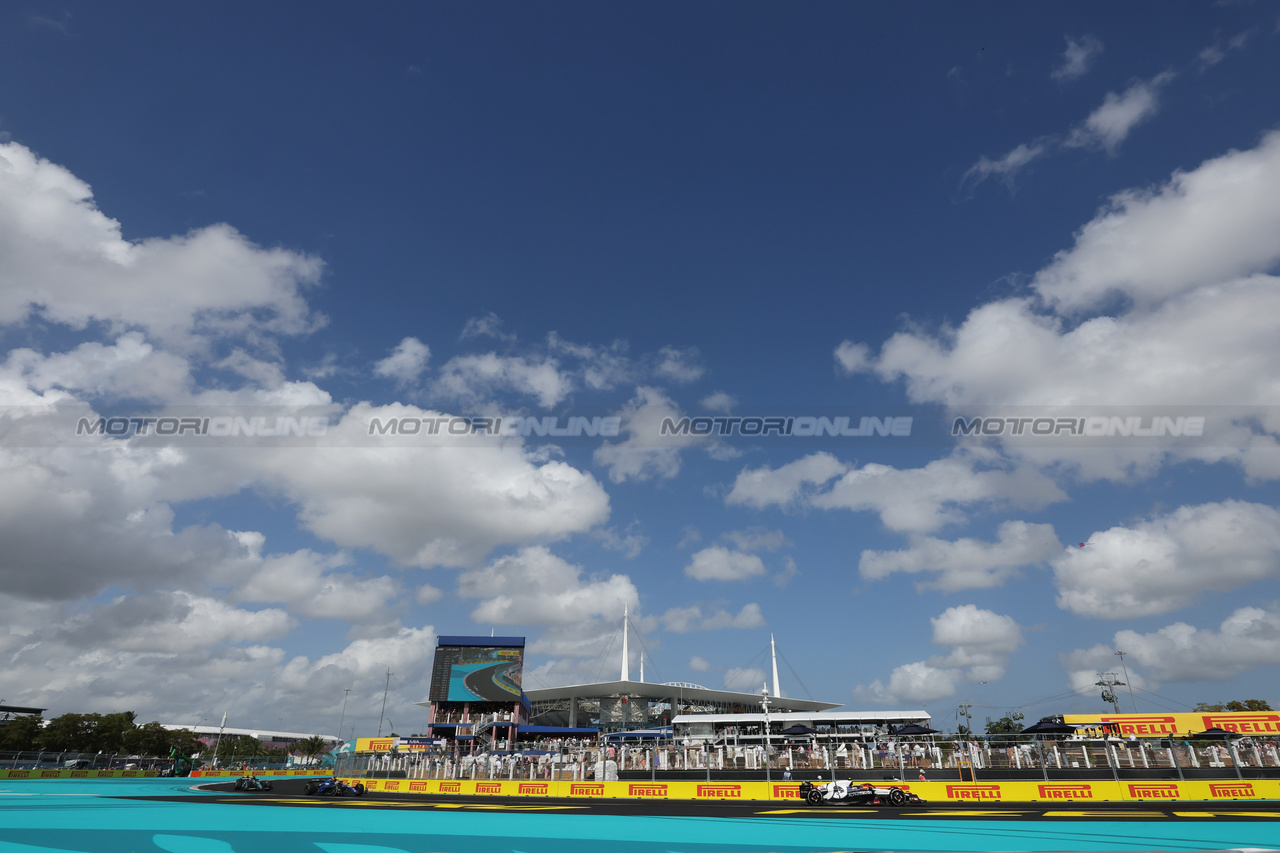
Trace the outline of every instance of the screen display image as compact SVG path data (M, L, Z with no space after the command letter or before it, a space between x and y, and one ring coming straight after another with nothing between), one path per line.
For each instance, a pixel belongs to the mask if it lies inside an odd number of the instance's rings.
M495 644L496 638L484 638L485 646L456 643L446 644L442 638L441 644L436 649L429 694L430 701L448 701L471 702L482 701L503 702L520 701L524 647L522 638L519 644Z

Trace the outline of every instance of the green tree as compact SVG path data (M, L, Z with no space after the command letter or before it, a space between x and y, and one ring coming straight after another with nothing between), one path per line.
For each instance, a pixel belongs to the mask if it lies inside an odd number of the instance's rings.
M266 750L261 741L254 737L246 735L224 735L220 741L215 741L217 751L220 761L224 758L229 759L233 757L246 759L250 759L266 755ZM205 748L204 753L209 756L213 755L214 748L211 744Z
M40 743L43 749L52 751L97 753L119 753L127 750L126 739L136 727L134 723L135 712L119 712L105 715L94 713L84 714L68 713L53 719L41 732Z
M96 715L69 713L52 719L42 730L39 740L39 746L47 751L70 752L82 752L97 751L93 748L93 731L97 724Z
M190 756L202 752L205 748L205 744L199 740L193 731L186 729L168 731L169 740L164 755L168 755L172 750L181 756Z
M97 714L85 715L93 719L93 726L90 738L90 749L85 751L97 752L101 751L109 754L129 752L128 742L133 732L137 727L135 723L136 713L129 711L102 715Z
M1270 711L1274 710L1267 701L1256 699L1235 700L1222 704L1212 704L1200 703L1195 706L1194 711L1208 713Z
M313 757L325 750L327 743L319 736L312 736L307 738L299 740L293 744L290 751L295 754L298 754L309 757Z
M167 756L173 747L173 733L154 720L142 726L136 727L124 735L124 750L130 753L147 756L155 756L162 757Z
M985 730L987 734L1015 734L1021 732L1024 727L1023 723L1024 715L1016 712L1009 715L990 721L986 725Z

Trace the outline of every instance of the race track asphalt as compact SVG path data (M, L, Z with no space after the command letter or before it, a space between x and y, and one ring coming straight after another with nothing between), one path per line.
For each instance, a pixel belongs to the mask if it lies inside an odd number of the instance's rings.
M303 779L276 780L271 792L234 792L230 781L204 782L194 779L80 780L26 780L0 783L0 853L511 853L832 853L836 851L1029 852L1280 850L1280 802L1199 803L1077 806L1009 803L980 809L950 804L924 804L899 808L805 808L783 803L448 797L372 792L356 799L305 796Z
M1234 801L1230 803L1178 803L1166 804L1106 802L1082 804L1068 803L1005 803L977 808L966 803L928 803L902 807L880 806L810 806L752 801L720 801L506 797L408 794L389 792L367 792L361 797L310 797L304 794L306 780L288 779L275 782L272 792L235 792L231 782L200 786L218 796L200 799L200 804L252 804L310 808L347 807L361 809L492 811L645 817L691 817L741 820L754 818L846 820L851 817L866 820L977 819L1078 821L1083 820L1131 821L1172 820L1257 821L1275 822L1276 841L1280 843L1280 802Z

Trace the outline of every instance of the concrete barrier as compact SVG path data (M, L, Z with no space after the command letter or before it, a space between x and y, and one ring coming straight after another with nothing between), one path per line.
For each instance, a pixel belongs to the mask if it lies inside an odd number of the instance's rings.
M1035 782L1025 781L978 783L917 781L895 785L930 802L972 803L976 805L1015 802L1061 803L1280 800L1280 780L1212 781L1124 781L1092 780L1085 782ZM599 781L433 780L347 778L347 784L363 783L368 791L417 794L520 796L566 798L606 798L696 800L743 800L788 803L804 806L797 782Z

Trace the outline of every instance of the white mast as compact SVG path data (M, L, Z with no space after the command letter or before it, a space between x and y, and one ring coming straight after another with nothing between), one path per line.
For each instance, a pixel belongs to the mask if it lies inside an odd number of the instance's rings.
M628 630L629 614L628 605L624 605L624 616L623 635L621 681L629 681L629 667Z
M779 680L777 664L776 648L773 635L771 632L771 648L773 696L778 697L782 696L779 685Z

